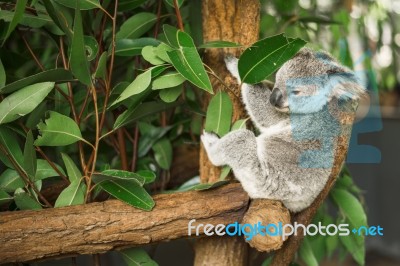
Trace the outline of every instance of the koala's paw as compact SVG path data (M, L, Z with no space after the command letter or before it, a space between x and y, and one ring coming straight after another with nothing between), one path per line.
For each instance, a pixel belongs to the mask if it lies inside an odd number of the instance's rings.
M204 131L201 137L201 140L207 153L208 157L213 164L217 166L225 165L224 164L220 151L218 143L220 141L219 137L216 134L205 132Z
M213 133L209 133L204 131L201 137L201 140L203 144L207 151L211 150L212 147L219 141L219 137L215 134Z

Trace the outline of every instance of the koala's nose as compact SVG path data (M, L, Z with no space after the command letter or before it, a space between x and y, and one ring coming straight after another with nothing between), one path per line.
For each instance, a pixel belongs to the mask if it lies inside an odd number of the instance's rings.
M276 106L274 107L279 107L281 101L283 96L280 90L278 89L280 88L274 88L272 91L271 95L270 96L270 101L271 105Z

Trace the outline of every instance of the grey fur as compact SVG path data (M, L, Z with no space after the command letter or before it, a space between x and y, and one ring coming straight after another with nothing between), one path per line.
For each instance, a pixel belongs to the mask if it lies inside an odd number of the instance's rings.
M270 103L271 90L263 84L251 85L242 83L242 97L247 110L253 122L259 130L260 134L256 137L252 131L245 129L233 131L221 138L212 133L205 133L200 137L210 160L216 166L228 165L232 168L235 175L251 198L268 198L282 201L287 208L294 212L298 212L309 206L325 185L330 174L333 162L335 143L335 138L340 135L350 136L351 126L340 125L336 118L340 111L354 111L354 105L365 92L357 80L353 72L341 65L326 52L315 52L304 47L296 56L284 64L276 74L276 81L274 90L278 90L282 97L277 100L272 100L275 106ZM228 69L235 78L240 82L237 66L237 59L233 57L227 57L225 61Z

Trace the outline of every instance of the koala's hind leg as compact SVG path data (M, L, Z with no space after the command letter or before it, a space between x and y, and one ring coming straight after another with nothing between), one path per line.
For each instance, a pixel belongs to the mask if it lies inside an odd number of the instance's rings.
M245 129L233 131L221 138L218 138L215 134L209 133L204 133L201 138L209 158L212 163L217 166L228 165L232 168L236 178L241 182L244 189L249 195L251 197L260 197L260 194L265 194L264 190L268 173L268 169L263 168L264 164L260 163L257 151L257 142L254 133Z

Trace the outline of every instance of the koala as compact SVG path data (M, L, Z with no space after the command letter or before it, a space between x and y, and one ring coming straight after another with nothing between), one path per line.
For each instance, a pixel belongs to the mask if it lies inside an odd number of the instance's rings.
M251 198L266 198L280 201L292 212L298 212L309 206L324 187L332 170L334 160L335 144L338 136L351 136L351 125L341 124L338 118L344 112L355 112L356 106L360 98L365 96L365 90L353 72L347 68L339 64L332 56L325 52L315 52L307 48L303 48L277 71L274 86L268 86L263 83L254 85L243 83L241 87L242 99L249 116L259 132L257 137L252 131L245 129L235 130L220 138L216 134L204 132L201 139L209 159L216 166L230 165L234 174ZM225 60L227 68L234 77L241 83L238 71L238 59L228 56Z

